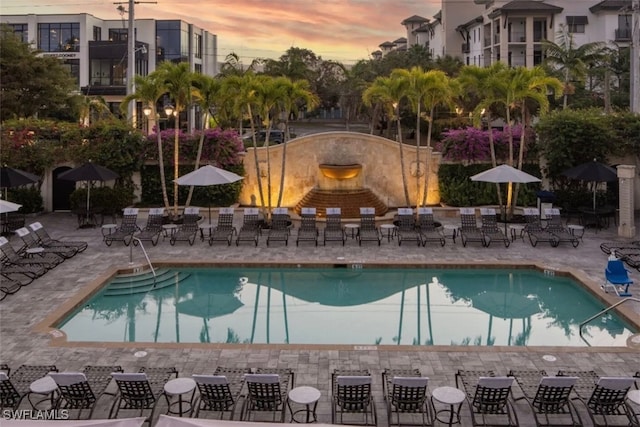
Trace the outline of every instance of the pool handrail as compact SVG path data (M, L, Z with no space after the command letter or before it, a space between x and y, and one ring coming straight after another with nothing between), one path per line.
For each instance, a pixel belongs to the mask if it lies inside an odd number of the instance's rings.
M627 297L604 309L592 316L580 323L579 330L580 337L590 348L591 344L583 337L583 328L586 324L599 317L605 314L611 310L630 300L637 302L640 302L640 298L632 297Z
M139 238L135 236L131 239L139 244L137 245L130 245L130 258L129 263L133 265L133 247L138 245L141 249L152 274L154 279L154 286L155 288L156 278L156 272L151 262L147 252L142 242Z

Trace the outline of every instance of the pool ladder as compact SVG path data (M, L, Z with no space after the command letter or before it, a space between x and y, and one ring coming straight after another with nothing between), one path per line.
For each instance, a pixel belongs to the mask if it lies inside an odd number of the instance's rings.
M129 263L133 265L133 252L134 242L137 242L139 246L140 247L152 274L154 279L154 288L155 286L156 278L157 278L155 269L153 267L147 252L146 251L142 242L139 238L135 237L134 236L130 245L130 258Z
M583 327L595 319L603 315L621 305L629 301L640 302L640 299L635 297L626 297L618 302L603 310L597 313L584 321L580 323L579 328L580 337L588 346L592 345L584 338L583 333Z

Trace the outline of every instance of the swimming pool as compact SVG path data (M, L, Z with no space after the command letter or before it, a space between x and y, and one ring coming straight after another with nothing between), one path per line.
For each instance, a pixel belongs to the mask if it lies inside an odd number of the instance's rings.
M305 344L397 345L560 346L586 346L577 329L581 322L602 309L602 304L572 279L526 269L342 268L221 268L206 269L188 268L161 271L154 289L150 282L120 276L103 288L56 327L65 333L68 341L87 342ZM609 315L584 327L584 335L592 346L623 346L633 331L619 318Z

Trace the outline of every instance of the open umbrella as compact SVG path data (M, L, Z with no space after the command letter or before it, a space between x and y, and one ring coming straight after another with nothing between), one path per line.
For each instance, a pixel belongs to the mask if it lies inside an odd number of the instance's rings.
M87 218L90 218L90 183L94 181L101 181L101 182L113 180L120 176L116 173L102 166L93 163L90 161L83 165L61 173L58 177L59 179L77 182L80 181L87 181L87 203L86 201Z
M1 214L18 211L21 207L22 205L0 199L0 214Z
M507 183L510 185L514 183L523 183L540 182L540 179L527 173L508 165L504 164L482 172L470 177L471 181L497 183ZM505 207L505 213L506 211L506 205Z
M232 172L210 165L205 165L194 171L180 177L175 181L178 185L189 186L209 186L214 185L229 184L243 179L244 178ZM210 204L209 207L209 223L211 223L211 215Z
M593 190L593 209L595 212L596 206L596 186L598 182L609 182L617 180L617 174L616 170L602 163L598 162L594 159L593 161L581 164L565 171L561 174L570 178L585 181L592 182Z
M5 189L5 200L7 196L6 189L35 183L39 181L40 177L36 175L32 174L28 172L6 166L2 166L0 169L0 187Z

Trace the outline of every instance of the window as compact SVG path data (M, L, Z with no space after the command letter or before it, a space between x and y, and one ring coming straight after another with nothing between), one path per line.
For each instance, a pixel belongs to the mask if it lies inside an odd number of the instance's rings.
M75 79L76 85L79 85L80 71L80 60L78 59L67 59L63 61L61 61L61 66L62 64L63 68L67 69L73 78Z
M202 35L198 34L194 34L194 52L195 58L202 58Z
M101 27L95 26L93 28L93 40L95 41L99 41L102 39L101 36Z
M176 20L158 20L156 24L157 63L167 60L176 63L188 61L189 49L189 38L188 25L182 21Z
M19 38L20 38L23 43L28 43L28 24L8 24L8 27L12 29L15 35Z
M44 52L78 52L80 49L80 27L79 23L42 23L38 25L38 48Z
M128 29L126 28L118 29L114 29L110 28L109 31L109 40L114 41L127 41L128 39Z
M567 24L567 28L570 33L585 33L585 27L588 22L587 16L567 16L566 18Z

